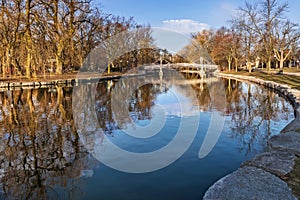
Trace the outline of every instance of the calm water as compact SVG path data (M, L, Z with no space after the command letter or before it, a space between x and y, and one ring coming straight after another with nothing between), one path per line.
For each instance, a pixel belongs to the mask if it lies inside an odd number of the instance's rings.
M262 87L230 80L212 78L208 84L192 79L189 86L175 81L145 84L140 87L132 87L137 81L133 78L126 80L104 81L97 84L90 84L79 86L75 89L85 95L96 90L93 108L96 114L99 127L113 143L126 150L140 153L158 150L166 145L174 138L183 118L191 119L200 116L198 131L190 147L180 158L170 165L162 169L148 173L142 173L138 174L121 172L101 164L90 152L90 146L97 145L92 139L86 147L87 140L96 136L91 132L84 139L75 123L74 110L79 108L72 108L72 94L74 87L59 87L47 89L37 89L0 92L0 175L1 197L9 199L184 199L201 199L208 187L223 176L237 169L243 161L250 159L267 147L267 141L270 136L278 133L287 123L293 119L293 111L291 105L275 93ZM211 152L206 157L199 159L198 154L211 121L213 111L225 117L225 122L220 137ZM164 108L164 126L158 133L149 138L139 139L123 133L134 124L143 127L147 127L156 114L153 108L158 105ZM183 108L186 103L193 106L193 112L180 112L178 101L179 96L183 101ZM126 106L125 112L115 103L115 99L121 98L129 94L130 98L123 102ZM226 94L226 99L218 99L219 90L223 87ZM123 89L114 94L113 92L120 83ZM190 133L187 128L186 134Z

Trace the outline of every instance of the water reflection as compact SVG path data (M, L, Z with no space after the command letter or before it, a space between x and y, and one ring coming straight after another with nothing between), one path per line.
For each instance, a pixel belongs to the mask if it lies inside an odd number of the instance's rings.
M96 166L97 162L91 157L87 153L84 147L80 144L78 135L75 129L72 117L71 102L71 88L61 88L57 87L55 93L50 92L46 89L36 90L30 90L8 91L0 93L1 113L0 130L1 140L0 149L1 185L3 195L9 199L60 199L64 196L70 198L80 196L80 177L90 174L90 170ZM64 192L59 192L58 187L64 188Z
M135 122L139 120L151 120L151 107L154 106L154 102L158 94L162 93L160 86L151 84L146 84L141 87L136 89L131 89L135 87L136 79L126 80L120 80L123 87L118 93L115 92L112 99L112 93L117 82L118 81L113 82L111 87L108 87L107 82L97 84L97 92L95 97L97 118L100 126L106 134L111 134L113 130L121 128L125 128L129 123ZM114 103L114 99L123 99L128 96L128 101L124 101L125 106L119 103ZM113 113L113 109L119 111Z
M231 136L239 140L239 147L241 150L245 150L249 153L255 148L253 144L257 141L262 141L262 146L266 144L266 140L273 134L271 125L273 121L275 123L280 123L280 121L288 120L292 118L292 112L290 104L288 104L284 98L278 98L278 95L270 90L265 89L256 85L241 83L235 80L231 80L223 79L227 89L227 114L230 116L232 125L231 126L232 133Z
M55 90L41 89L8 91L0 92L0 172L2 195L9 199L82 199L85 188L84 184L85 178L93 176L93 171L99 164L87 151L81 142L74 124L72 108L72 88L55 87ZM113 105L112 93L118 81L104 81L97 84L82 85L80 89L85 94L92 91L96 88L97 92L94 96L96 104L92 106L95 110L88 110L86 115L95 111L100 128L108 135L113 135L114 131L124 128L133 122L149 121L152 117L151 109L162 95L167 94L171 87L194 104L198 111L205 113L214 110L218 110L227 116L228 128L226 133L230 136L229 140L236 140L238 149L247 153L255 150L255 143L259 140L262 144L269 136L280 131L273 129L272 124L281 124L282 119L286 121L291 120L292 108L285 100L273 92L258 86L225 79L209 78L204 82L188 78L193 89L188 89L186 85L178 83L170 78L166 77L167 82L154 84L147 84L131 91L130 88L135 84L134 79L122 83L125 91L132 93L127 103L128 112L118 112L119 116L115 115L112 109ZM226 93L226 102L220 101L220 83L224 86ZM171 105L169 115L176 115L172 110L172 102L164 102ZM114 98L122 97L129 94L117 93ZM83 102L85 106L94 102ZM226 111L222 110L225 103ZM191 95L197 93L197 98ZM123 110L123 107L113 109Z

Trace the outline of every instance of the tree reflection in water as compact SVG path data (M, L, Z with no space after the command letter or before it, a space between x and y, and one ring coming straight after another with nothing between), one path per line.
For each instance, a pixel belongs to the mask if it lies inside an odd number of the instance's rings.
M80 198L84 181L83 176L92 176L92 170L99 164L86 150L81 143L74 124L72 108L72 88L65 88L57 87L52 90L45 89L23 90L0 92L0 143L0 172L2 192L4 196L10 199L58 199L67 198L71 199ZM94 105L93 101L85 102L83 106L90 105L95 109L96 115L100 128L107 134L112 134L114 130L122 128L134 121L151 119L151 108L160 94L167 92L172 85L176 85L177 91L187 98L191 98L196 91L197 99L191 99L200 111L218 110L230 118L231 136L238 141L238 148L248 151L255 150L253 145L257 140L266 139L272 134L271 121L278 121L291 119L291 107L283 98L279 98L275 93L258 86L225 79L219 79L210 83L196 81L190 83L193 89L188 91L184 84L176 84L176 80L172 80L172 77L165 77L168 84L146 84L141 87L135 87L135 79L123 81L124 92L115 93L113 98L120 98L129 94L130 98L126 104L126 112L113 113L112 108L113 104L112 93L117 81L104 81L97 84L89 84L80 86L78 95L85 94L96 90ZM221 83L225 88L227 102L222 102L218 97ZM226 104L225 113L221 108ZM87 115L94 110L87 110ZM123 107L117 108L122 112ZM187 76L188 81L193 79Z
M222 106L225 102L219 101L223 99L218 97L220 94L220 84L225 85L223 87L226 91L226 107L224 115L226 115L231 119L228 119L230 125L231 131L230 137L235 138L238 140L237 144L239 149L246 152L246 154L256 150L255 147L255 142L261 142L260 146L266 147L267 140L272 134L271 120L280 123L281 120L293 120L293 108L286 100L274 92L263 87L253 84L243 83L235 80L227 79L219 79L219 81L215 81L209 84L205 83L197 83L192 85L193 89L197 92L198 96L197 103L201 111L210 111L212 108L222 112ZM212 107L212 100L214 100L215 107ZM190 78L187 74L186 79Z
M225 88L227 88L227 114L231 116L232 127L232 134L231 136L238 139L239 148L246 151L248 153L255 150L254 142L261 142L261 146L265 147L267 143L266 140L270 138L270 136L274 134L272 131L271 122L279 122L282 120L288 120L293 118L291 105L283 98L279 98L278 94L272 91L256 85L243 83L233 80L224 79Z
M160 91L158 86L149 83L137 88L135 87L136 81L135 79L127 79L126 81L121 79L121 84L125 87L121 90L119 89L117 93L112 94L116 83L114 81L112 86L108 88L107 82L97 84L97 93L95 98L96 104L96 109L97 117L100 126L103 131L107 134L111 134L115 130L121 128L125 128L129 124L135 121L140 120L150 120L151 116L150 109L154 105L154 101L157 96L161 91ZM124 101L122 106L119 102L112 105L113 99L124 99L124 97L128 97L128 101ZM114 109L118 111L118 112L113 113L112 106L114 106Z
M71 199L81 196L81 177L92 172L90 170L98 164L86 151L79 141L79 137L75 129L72 116L71 101L71 88L63 88L57 87L54 92L49 92L48 89L8 91L0 93L0 100L1 104L0 113L0 123L1 127L0 132L1 137L0 152L1 161L0 165L1 169L1 179L3 195L9 199L60 199L64 196ZM60 187L64 188L65 192L61 193L56 189Z

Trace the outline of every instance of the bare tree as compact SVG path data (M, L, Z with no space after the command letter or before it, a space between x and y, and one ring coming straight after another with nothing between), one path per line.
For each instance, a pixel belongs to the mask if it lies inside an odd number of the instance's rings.
M112 69L117 68L116 64L116 60L122 57L127 65L131 64L131 67L126 66L130 68L134 66L135 68L138 64L138 53L142 49L149 48L153 48L153 40L151 36L151 31L150 26L146 27L138 25L134 22L132 18L128 19L128 20L122 17L113 16L106 19L104 30L103 38L99 46L104 50L106 56L107 62L107 73L110 73Z
M82 65L87 56L93 49L101 44L104 48L108 41L112 40L113 36L123 31L127 31L139 27L132 18L128 19L103 13L93 3L94 0L31 0L0 0L0 54L1 62L0 73L4 78L8 75L26 75L27 78L34 77L41 73L54 72L59 75L66 71ZM117 41L123 46L131 47L138 44L141 48L145 44L152 43L150 27L143 27L143 31L136 31L135 36L132 35L131 39L126 39ZM106 49L106 52L110 52L110 57L116 59L115 53L120 51L117 44ZM139 54L137 51L131 53L130 57L136 61L129 63L133 66L137 66ZM114 67L115 61L111 60L109 64L109 72L110 66ZM144 41L137 41L143 37Z
M214 61L218 60L222 61L226 60L228 65L228 69L229 71L233 68L233 63L235 63L235 70L237 70L239 61L241 55L240 50L241 52L241 37L237 30L233 29L235 28L230 29L225 27L223 27L216 32L214 39L214 47L212 52L211 55L215 58Z
M275 42L274 34L276 31L278 24L278 20L284 19L285 17L284 15L288 7L288 3L279 4L277 0L263 0L258 3L260 4L254 3L252 4L248 2L245 3L245 6L238 9L243 17L241 20L247 19L248 23L244 23L244 28L247 29L247 32L255 32L260 38L265 50L265 56L267 59L267 68L270 69L271 67L271 62L274 56L274 46Z
M75 44L76 34L81 25L89 21L88 18L90 13L92 13L91 4L91 0L82 1L78 0L55 0L47 1L41 0L44 10L44 15L43 23L45 23L44 27L47 29L47 36L51 41L52 47L54 54L52 59L55 59L56 67L56 74L62 74L66 62L73 63L72 61L76 54Z
M289 56L294 49L297 42L300 36L299 27L298 25L287 20L282 22L278 20L278 24L275 28L275 29L274 50L276 59L279 61L280 65L279 64L280 69L283 69L284 61L286 61Z
M23 6L21 1L16 0L6 1L2 0L1 3L1 14L0 22L1 20L0 27L0 40L2 48L2 73L3 77L6 77L8 71L11 76L15 70L13 64L15 56L15 52L17 48L20 44L21 33L22 25L21 27L21 22Z
M85 22L80 25L76 31L74 36L75 44L74 50L72 52L76 54L74 57L77 57L77 65L82 66L84 61L86 57L91 51L93 49L100 43L102 38L101 37L103 33L104 21L107 16L104 14L102 15L98 9L94 9L94 14L90 15L87 16L83 15L79 17L79 20L85 20Z
M252 70L252 62L255 52L255 46L258 42L258 38L254 29L250 28L251 24L251 20L247 15L246 13L240 12L238 17L234 20L232 21L234 28L235 26L236 31L240 37L239 38L241 50L243 52L241 55L243 60L246 64L248 71L251 72ZM251 6L249 9L252 10Z
M235 66L235 70L237 73L238 69L238 65L239 66L242 54L242 43L241 45L242 39L242 35L236 29L236 27L232 26L230 32L229 39L230 51L229 51L233 59Z

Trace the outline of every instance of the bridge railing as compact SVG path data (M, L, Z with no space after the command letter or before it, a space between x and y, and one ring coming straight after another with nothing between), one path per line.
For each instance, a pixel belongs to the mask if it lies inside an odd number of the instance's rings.
M156 65L158 64L153 64L141 66L142 69L147 70L157 70L161 68L167 68L188 70L195 70L199 71L202 69L206 71L209 70L215 71L219 68L218 67L217 65L209 64L204 64L186 63L177 63L173 64L167 63L169 64Z

